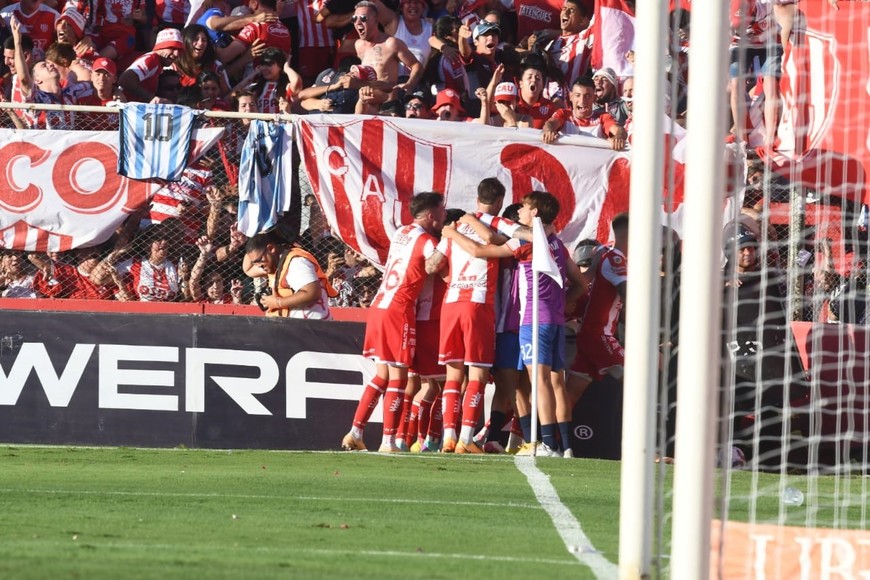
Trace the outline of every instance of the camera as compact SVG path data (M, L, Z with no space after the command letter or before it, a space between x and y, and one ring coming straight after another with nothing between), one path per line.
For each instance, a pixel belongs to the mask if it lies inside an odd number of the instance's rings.
M268 286L265 286L254 294L255 302L260 309L265 312L269 309L263 305L261 300L264 296L268 296L272 294L272 288Z

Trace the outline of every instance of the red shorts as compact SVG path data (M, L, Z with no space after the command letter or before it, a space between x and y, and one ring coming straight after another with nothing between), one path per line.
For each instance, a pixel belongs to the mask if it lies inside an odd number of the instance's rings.
M415 317L413 308L401 311L373 308L369 310L363 349L363 356L373 358L376 362L396 366L410 367L413 361L416 339Z
M298 73L305 79L314 79L323 71L327 69L332 65L334 56L334 47L300 47L298 50Z
M424 378L439 378L445 376L445 367L438 364L438 355L440 330L440 320L425 320L416 322L416 334L417 342L411 371Z
M465 302L443 303L441 314L439 363L464 362L469 365L489 367L493 364L495 352L495 311L492 305Z
M577 335L576 354L570 372L589 375L594 380L601 379L607 372L611 368L624 365L624 348L614 336L608 336L589 337Z

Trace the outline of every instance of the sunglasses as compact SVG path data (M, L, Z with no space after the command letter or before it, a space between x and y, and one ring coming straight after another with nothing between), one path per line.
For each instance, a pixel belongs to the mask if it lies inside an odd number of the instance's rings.
M406 110L422 110L423 108L422 104L416 103L410 103L406 105Z
M365 15L353 15L351 18L351 22L355 23L357 22L366 23L368 19L369 18Z

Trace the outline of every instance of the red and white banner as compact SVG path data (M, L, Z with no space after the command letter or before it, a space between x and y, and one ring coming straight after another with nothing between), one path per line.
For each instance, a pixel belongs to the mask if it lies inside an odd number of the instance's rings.
M870 203L870 191L867 187L867 172L870 167L870 99L870 13L865 2L841 0L837 11L826 1L799 2L798 10L803 13L807 31L786 49L783 65L783 76L780 84L783 106L782 120L778 128L779 148L772 160L774 168L784 175L820 193L821 198L831 195Z
M557 197L562 207L555 224L568 248L583 238L610 239L609 220L629 207L629 155L612 151L607 141L581 136L561 138L557 145L543 145L540 131L497 128L471 123L456 123L382 117L313 115L298 119L297 138L304 168L329 224L342 240L377 264L384 264L391 235L399 225L411 222L408 206L413 194L429 190L445 193L448 208L475 209L477 185L485 177L497 177L507 188L506 204L516 202L532 190L547 190Z
M9 249L43 252L48 251L62 251L99 244L107 240L128 215L146 203L164 183L157 180L141 181L131 180L117 174L118 132L50 131L20 131L0 129L0 246ZM204 128L195 130L189 162L193 162L218 141L224 128Z
M596 0L594 16L594 35L591 65L595 70L607 67L612 68L619 77L630 76L634 73L626 57L628 51L633 50L635 31L635 13L625 0Z

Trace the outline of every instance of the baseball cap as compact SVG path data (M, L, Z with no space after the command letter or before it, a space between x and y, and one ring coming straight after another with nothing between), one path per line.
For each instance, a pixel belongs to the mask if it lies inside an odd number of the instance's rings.
M404 99L404 104L408 105L407 104L413 100L420 100L423 104L428 106L430 100L430 96L425 90L418 89L411 93L407 94Z
M597 244L589 243L588 244L578 245L573 252L573 261L578 265L585 267L589 267L592 263L596 253L601 246Z
M616 74L614 70L608 66L604 68L600 69L594 73L593 78L603 77L611 83L614 87L618 87L618 83Z
M95 72L99 70L103 70L113 75L117 75L117 69L116 65L112 60L102 57L95 59L92 66L92 70Z
M495 102L510 101L515 101L518 96L518 90L516 85L512 82L502 82L497 85L495 89L494 98Z
M282 67L286 61L286 57L282 51L275 47L268 47L256 60L256 64L277 64Z
M480 36L484 36L492 34L501 35L501 32L498 24L487 21L480 21L474 28L472 35L473 41L476 41Z
M465 112L461 104L461 100L458 93L452 89L447 88L440 91L437 95L435 104L431 110L433 114L437 114L438 109L446 105L453 105L460 112Z
M70 8L65 10L61 15L58 21L62 20L67 22L71 26L78 37L82 37L83 36L86 23L85 17L75 9Z
M754 233L743 225L739 225L737 230L726 242L726 251L729 253L740 250L742 248L750 246L757 247L758 245L758 240Z
M167 28L158 33L153 50L154 51L165 49L174 49L183 50L184 47L181 34L177 29Z
M377 80L377 73L374 67L368 66L354 65L350 67L349 75L360 80L372 81Z

